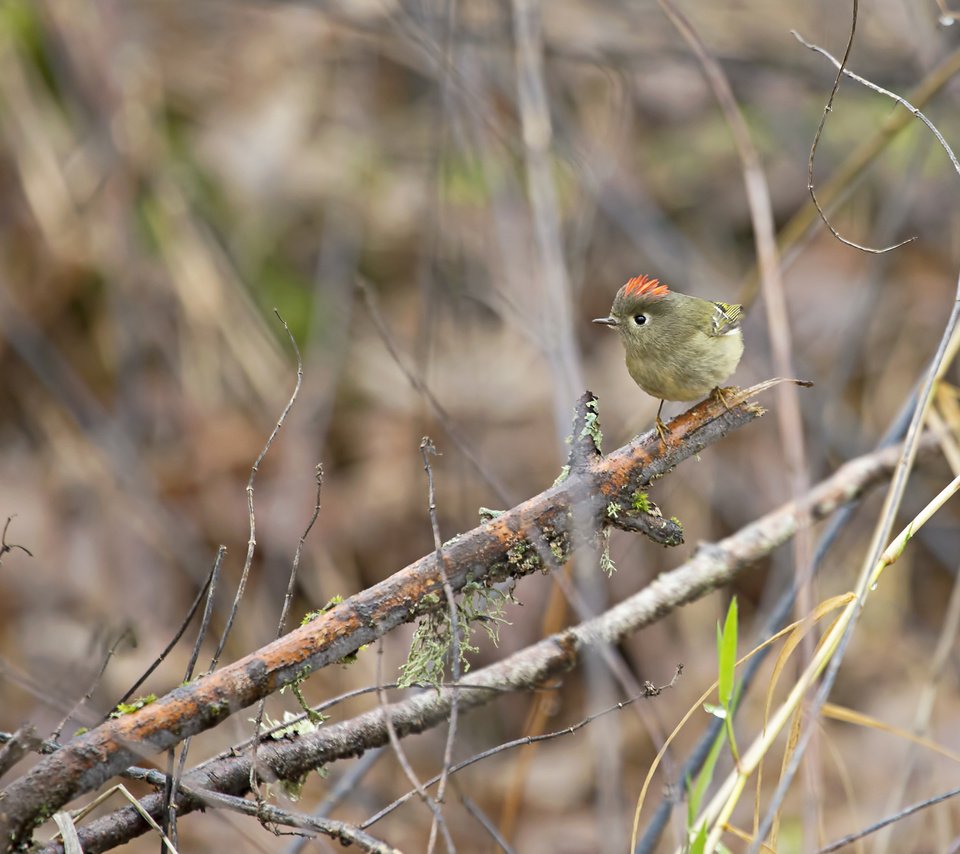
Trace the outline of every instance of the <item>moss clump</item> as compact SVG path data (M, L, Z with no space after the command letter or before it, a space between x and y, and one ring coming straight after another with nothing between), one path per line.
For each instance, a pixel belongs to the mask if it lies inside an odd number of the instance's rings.
M647 493L639 489L637 489L633 494L630 508L636 512L650 513L652 506L652 504Z
M441 606L437 594L429 594L437 599L436 607L421 618L415 631L407 661L400 669L399 686L430 685L438 688L443 681L448 663L453 651L450 608L445 603ZM507 623L503 613L507 601L514 601L512 593L472 581L464 586L456 603L457 643L462 673L469 670L468 654L475 654L480 650L472 641L474 632L479 625L494 643L498 643L500 626Z
M521 538L515 541L506 554L508 564L516 569L518 574L528 574L542 568L542 562L535 548L527 541Z
M331 597L323 607L319 609L307 612L301 620L301 627L327 612L344 601L344 597L338 594Z
M152 693L151 694L138 698L129 703L119 703L109 717L115 719L131 714L156 701L157 695Z
M609 528L602 533L602 548L600 556L600 568L609 578L617 569L610 555L609 550L610 533Z

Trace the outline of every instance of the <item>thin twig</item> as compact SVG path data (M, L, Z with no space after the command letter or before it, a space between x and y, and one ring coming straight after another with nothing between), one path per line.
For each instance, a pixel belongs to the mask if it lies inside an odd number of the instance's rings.
M184 672L184 681L188 681L194 677L195 668L207 633L209 629L215 602L215 595L222 568L223 563L227 550L225 546L221 544L218 548L215 560L205 584L206 596L205 606L200 625L190 658Z
M889 98L902 106L916 118L923 122L935 137L947 155L956 171L960 174L960 162L950 146L935 125L917 108L906 99L894 92L884 88L842 66L841 62L824 49L807 41L796 31L790 31L802 45L822 55L835 65L838 69L842 68L842 74L870 89Z
M25 724L12 734L3 734L2 742L3 746L0 750L0 778L4 775L7 771L29 752L40 752L44 741L38 737L35 727L31 724Z
M909 123L912 117L908 112L893 111L882 121L874 132L860 141L829 177L821 181L819 195L822 203L828 211L840 205L852 191L858 179L872 163ZM911 91L909 101L921 107L930 102L954 77L960 70L960 46L941 60ZM801 206L779 231L780 252L788 259L797 255L798 247L818 220L816 209L812 204ZM736 300L749 306L756 298L757 276L753 273L744 281Z
M938 373L944 366L944 354L952 332L960 320L960 279L958 279L957 297L947 324L947 330L924 382L892 481L887 493L882 513L857 586L857 596L862 599L867 590L870 571L879 559L894 523L919 444L920 431ZM807 723L801 732L790 760L785 767L754 841L749 850L749 854L756 854L762 840L766 837L792 782L804 753L816 728L815 724L836 680L838 672L858 619L859 611L849 623L817 691L807 710Z
M137 680L118 700L114 707L127 702L167 657L185 633L205 596L207 596L207 610L210 606L213 578L218 569L218 565L222 560L221 552L225 548L221 546L214 564L203 585L198 592L185 617L167 645ZM103 720L106 720L108 716L104 716Z
M514 854L514 850L499 832L497 828L494 824L483 812L475 802L465 793L460 790L459 795L461 802L466 810L491 837L497 846L506 854Z
M832 224L822 208L815 191L814 174L814 165L815 157L828 115L833 111L833 104L843 76L847 71L846 67L854 41L858 16L859 0L853 0L853 8L851 26L843 56L839 63L835 62L838 70L829 96L822 113L808 156L808 192L820 218L836 239L848 246L873 254L883 254L918 239L914 236L897 243L880 249L864 246L842 236ZM802 41L795 31L791 32L808 47L815 50L820 50Z
M314 510L298 542L288 579L288 583L277 627L276 638L280 638L284 632L296 585L299 566L305 541L319 516L321 508L320 502L323 483L323 469L321 464L317 464L315 471L316 492ZM259 744L266 701L265 697L259 702L254 722L254 738L252 744L251 779L251 790L255 792L259 801L261 798L256 778L257 750ZM300 366L300 356L298 350L297 357Z
M39 742L36 752L44 755L48 755L54 753L62 747L61 743L48 739L44 739ZM15 731L17 732L0 731L0 745L6 745L15 739L20 730Z
M542 323L537 340L545 355L551 372L555 431L559 442L564 442L570 409L578 393L585 385L572 317L572 293L563 250L562 231L559 214L561 209L554 178L554 163L551 151L553 133L543 66L543 36L541 0L511 0L511 13L515 50L518 110L521 122L525 176L534 229L538 262L534 268L542 288L542 298L536 318L527 318L527 322Z
M514 503L508 491L493 473L484 466L456 423L442 405L421 375L409 368L401 356L397 345L382 315L374 290L366 280L358 276L356 283L357 288L363 296L370 320L392 359L411 385L424 399L460 452L489 487L494 490L500 500L510 504Z
M257 457L252 467L245 490L247 499L249 527L248 548L236 594L225 626L211 664L211 671L217 668L242 600L252 564L256 543L256 531L253 499L255 481L260 466L280 431L288 414L293 407L302 385L303 375L302 361L296 341L286 322L275 308L275 314L282 324L297 357L297 378L294 390L266 442Z
M278 638L284 634L296 586L299 567L305 542L317 520L321 509L321 495L324 477L323 465L319 463L315 467L315 481L316 485L315 506L309 521L298 541L293 560L278 625L276 636Z
M161 853L165 850L171 854L177 854L173 844L153 818L123 784L116 784L79 809L68 813L57 813L54 817L62 815L68 816L70 821L66 826L70 827L77 837L75 822L96 809L101 804L118 792L128 801L133 812L137 815L152 829L161 837ZM83 850L82 846L69 845L65 839L63 848L70 854ZM49 848L62 833L61 830L50 839ZM62 826L63 822L57 821L58 828Z
M958 787L907 807L900 811L849 835L835 841L820 849L818 854L828 854L856 841L915 813L960 795L960 787Z
M449 774L454 774L465 768L505 751L521 746L552 740L559 737L573 734L599 718L632 705L641 699L646 699L659 696L664 690L674 687L682 673L683 668L681 664L676 669L673 677L669 683L659 687L647 682L643 687L642 693L612 705L602 710L587 716L576 723L562 729L547 733L531 736L525 736L502 743L458 763L449 769ZM359 825L360 829L366 829L385 817L418 793L412 789L398 798ZM429 787L442 780L442 775L436 775L425 782L424 786Z
M216 590L227 548L221 544L218 548L216 557L205 584L194 604L192 611L196 609L200 597L206 590L206 602L195 642L185 671L183 683L187 683L193 678L194 672L211 620L215 599ZM175 803L177 793L184 770L192 739L188 738L182 743L176 768L173 768L173 747L168 754L168 773L164 782L164 790L165 801L162 825L164 831L169 834L176 847L178 838Z
M380 747L368 751L341 776L326 793L322 801L309 813L312 817L320 819L326 818L335 807L347 797L355 794L361 782L366 775L384 754L386 748ZM292 842L284 854L300 854L308 841L302 838Z
M201 789L193 789L190 794L211 806L217 806L256 818L264 823L289 826L322 834L340 842L344 845L356 844L361 850L373 854L402 854L397 849L344 822L310 816L281 809L263 802L254 802L241 798Z
M90 699L100 682L112 658L121 644L126 640L131 641L132 647L136 645L133 630L129 626L124 629L110 646L105 655L98 672L84 694L65 715L49 737L54 741L59 741L62 730L67 723L86 702Z
M3 555L15 549L19 549L32 558L33 554L27 547L17 544L8 544L6 540L6 536L11 523L16 514L7 516L0 539L0 565L2 565Z
M455 848L446 823L436 801L430 796L412 768L400 741L392 717L389 713L385 690L381 686L377 694L380 704L378 711L387 734L389 742L405 775L423 802L430 810L434 818L434 822L443 836L449 854L454 854ZM379 686L381 682L383 650L383 643L382 638L378 640L377 659L377 681Z
M734 769L721 784L710 801L690 823L690 827L706 827L709 831L703 851L713 853L721 843L721 837L728 827L734 810L744 792L749 778L756 773L775 741L797 715L806 695L827 666L832 663L842 640L850 635L848 630L862 610L867 593L875 589L884 570L897 562L910 540L960 489L960 475L938 492L890 543L870 570L862 593L848 592L831 600L832 608L842 607L825 632L813 658L792 685L788 695L772 714L765 716L764 727L755 737L749 748L740 752ZM657 766L656 760L646 777L635 813L636 824L645 795ZM754 833L750 849L758 851L770 830L766 829ZM716 682L684 716L684 724L716 687ZM801 621L790 628L805 630ZM799 761L792 764L794 774ZM820 618L830 612L821 611ZM814 711L819 715L821 706Z
M429 457L438 453L435 445L429 437L424 436L419 446L428 482L428 509L435 546L437 571L441 579L450 617L450 641L451 671L454 683L459 682L461 674L461 640L458 610L455 595L447 574L437 514L433 473ZM437 804L443 804L445 795L448 771L451 764L459 717L459 690L453 689L450 717L437 796ZM435 818L431 828L428 846L428 854L432 854L436 840L437 822Z
M381 685L371 685L351 690L313 705L310 709L260 732L259 738L263 742L282 730L289 730L291 726L312 716L321 715L328 710L349 700L385 689L395 689L400 687L399 682L388 682ZM474 691L481 688L492 693L510 693L513 689L493 685L481 686L461 681L460 683L446 682L426 684L414 683L406 687L424 690L428 689L447 688L451 689L467 687ZM230 749L230 753L239 753L250 747L257 736L251 736L232 745ZM60 744L52 743L52 749L43 749L42 753L50 753L60 748ZM215 757L195 767L193 772L201 769L211 762L216 761ZM0 743L3 743L7 734L0 732Z

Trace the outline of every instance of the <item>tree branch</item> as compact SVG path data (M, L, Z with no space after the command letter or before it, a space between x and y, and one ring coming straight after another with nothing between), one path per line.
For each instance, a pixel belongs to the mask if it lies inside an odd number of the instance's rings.
M487 704L507 690L531 690L573 668L588 645L615 642L730 581L737 573L795 535L798 524L812 523L862 495L868 489L890 475L902 449L898 446L862 456L848 463L798 501L786 504L718 543L702 548L693 558L676 569L662 574L643 590L595 618L547 638L485 668L469 673L457 686L460 711ZM454 688L446 687L437 692L429 691L323 728L293 741L271 741L260 746L259 759L272 773L283 779L295 779L324 764L363 753L388 741L385 714L401 737L422 732L447 720ZM242 795L249 784L249 753L230 750L202 764L185 776L184 784L195 790L213 789L232 795ZM123 843L148 830L147 824L133 808L123 808L78 830L85 853L93 854ZM182 795L176 804L180 815L202 807L202 801ZM144 797L140 805L152 815L163 807L161 794ZM61 851L57 846L49 846L47 852Z
M443 584L433 552L381 582L360 592L283 637L232 664L178 688L135 713L110 720L72 741L55 754L41 760L28 774L10 783L0 798L0 839L21 843L27 839L31 828L74 798L92 790L143 757L152 755L214 726L245 707L324 666L338 661L398 626L429 610L432 602L443 601ZM606 511L611 503L628 506L657 479L703 448L763 414L761 407L748 402L749 397L780 381L770 381L746 390L725 403L712 397L672 420L667 444L652 430L604 458L574 467L551 488L450 541L444 548L449 584L457 592L469 581L489 584L547 569L568 559L574 538L573 508L580 519L592 519L597 533L612 521ZM464 702L474 706L467 691Z

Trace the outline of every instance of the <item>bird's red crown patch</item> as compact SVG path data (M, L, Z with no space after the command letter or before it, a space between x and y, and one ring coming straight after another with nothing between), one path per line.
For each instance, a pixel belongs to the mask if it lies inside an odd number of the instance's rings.
M655 278L650 278L645 275L632 278L625 284L624 289L625 294L632 297L659 297L668 295L670 292L668 287Z

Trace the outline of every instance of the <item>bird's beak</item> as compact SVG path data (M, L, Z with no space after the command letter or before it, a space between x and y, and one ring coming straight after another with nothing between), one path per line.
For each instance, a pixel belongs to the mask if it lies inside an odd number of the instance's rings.
M618 326L618 322L617 319L611 316L603 318L597 318L592 320L593 323L606 325L612 327Z

